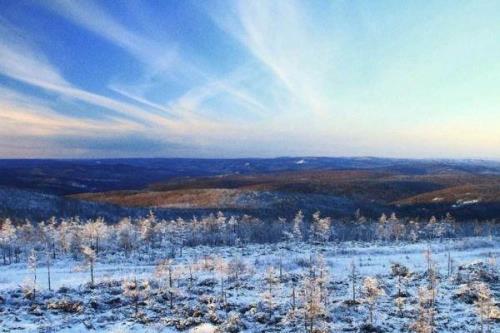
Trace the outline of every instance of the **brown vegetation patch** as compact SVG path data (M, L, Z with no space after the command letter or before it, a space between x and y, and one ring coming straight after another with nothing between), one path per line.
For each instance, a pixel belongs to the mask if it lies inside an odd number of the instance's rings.
M231 189L192 189L190 190L177 190L160 192L158 191L122 191L98 193L90 193L75 195L71 197L83 200L102 202L132 207L149 207L172 208L206 208L233 207L238 197L242 191Z
M500 202L500 183L498 182L488 184L472 185L466 185L451 187L436 191L425 193L394 202L398 204L410 205L415 204L439 203L460 204L472 203L475 201L484 203L489 202Z

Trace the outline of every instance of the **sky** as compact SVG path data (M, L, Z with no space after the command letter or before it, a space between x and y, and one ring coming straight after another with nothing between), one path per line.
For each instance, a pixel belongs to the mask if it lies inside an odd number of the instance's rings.
M173 1L169 0L127 1L0 0L0 158L198 157L349 156L372 156L418 158L500 158L500 1L339 1L249 0Z

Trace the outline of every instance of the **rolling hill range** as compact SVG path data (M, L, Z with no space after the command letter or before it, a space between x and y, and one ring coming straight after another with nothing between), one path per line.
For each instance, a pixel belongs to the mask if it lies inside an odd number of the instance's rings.
M241 209L250 208L254 209L287 206L308 207L312 198L317 198L316 209L331 210L336 202L341 206L353 208L357 205L366 209L370 207L399 206L404 208L417 205L446 205L453 209L468 205L480 205L500 202L500 177L495 175L479 175L460 172L454 172L425 175L406 175L401 173L359 170L351 171L338 170L316 171L294 171L263 174L237 175L183 179L177 179L164 183L154 184L143 190L77 194L74 198L90 201L109 203L131 207Z
M100 214L110 207L115 211L132 215L153 208L160 213L170 214L174 212L188 215L218 210L234 213L246 213L268 217L288 216L301 209L308 213L318 210L331 216L351 216L358 207L366 216L375 217L384 212L394 211L404 215L427 217L431 215L443 215L448 211L458 217L469 218L500 218L500 163L487 161L410 160L371 158L305 158L210 160L198 159L66 160L22 160L0 161L0 184L5 194L11 189L54 196L59 201L67 201L82 216L89 206ZM12 201L3 200L1 209L13 212Z

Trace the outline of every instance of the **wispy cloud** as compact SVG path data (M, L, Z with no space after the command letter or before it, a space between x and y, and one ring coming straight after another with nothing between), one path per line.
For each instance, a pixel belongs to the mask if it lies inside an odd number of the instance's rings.
M112 16L107 13L99 4L92 1L82 1L55 0L42 2L46 7L78 25L96 34L131 53L143 62L158 71L167 70L180 62L175 43L171 41L166 48L164 42L154 41L128 29Z
M1 95L3 128L10 136L34 136L38 135L49 136L64 135L69 132L86 133L98 136L118 134L113 129L114 125L119 119L123 129L130 132L157 138L158 143L167 139L171 142L202 142L226 130L228 125L221 121L208 120L205 116L186 106L190 98L184 95L177 100L171 101L166 107L113 86L113 90L140 104L141 107L79 88L67 81L60 73L29 40L22 36L11 26L1 21L0 28L2 32L0 39L0 74L41 89L50 93L93 105L105 113L103 120L87 121L70 117L54 112L42 103L32 103L23 106L18 101L33 99L30 95L14 95L14 91L3 90ZM213 95L222 88L212 89L204 88L204 96ZM35 128L37 130L20 132L20 128ZM198 137L192 139L194 131ZM193 89L191 95L198 89ZM112 111L106 114L106 109ZM202 101L201 96L196 99Z
M53 136L65 134L79 133L79 135L86 135L90 136L101 135L114 135L118 133L137 132L141 131L142 127L131 121L113 117L108 117L105 122L90 119L70 117L54 111L51 104L46 101L5 88L0 88L0 119L2 119L0 126L3 135L16 136Z
M119 94L141 104L190 123L195 120L199 122L206 122L209 127L214 127L213 122L208 119L210 115L203 111L203 105L205 101L224 95L224 98L228 98L240 108L244 108L257 113L266 113L269 108L251 94L237 85L245 78L243 72L246 67L227 74L225 77L214 77L210 70L200 68L189 60L191 56L184 52L173 42L166 37L161 41L152 36L132 30L122 24L99 5L91 1L81 2L74 2L63 0L44 2L46 7L77 25L92 32L124 50L136 58L145 65L142 82L140 78L132 82L116 82L109 85L110 89ZM155 81L161 82L187 79L191 82L189 89L165 105L163 105L144 96L147 91L138 91L137 86L145 86L144 81L151 81L151 76L155 76Z
M258 112L263 112L267 108L260 102L242 89L236 88L235 84L241 81L241 77L236 77L235 73L241 76L242 68L222 78L213 76L209 70L203 69L189 61L190 55L182 51L176 43L168 40L168 36L162 41L156 40L152 37L134 31L123 25L115 18L107 13L105 9L92 1L80 2L75 2L63 0L45 2L48 8L83 28L86 29L120 47L135 57L148 67L144 76L149 79L151 75L157 76L156 80L171 80L180 79L174 77L188 78L192 82L197 82L198 86L192 87L186 92L180 96L178 101L170 104L184 107L179 108L173 107L167 108L146 98L135 89L141 82L132 82L132 89L125 84L111 84L110 88L120 94L150 107L169 113L182 113L186 117L187 110L193 110L193 107L185 107L189 98L192 102L197 99L196 106L200 105L202 101L217 95L225 94L241 104L248 105Z
M319 116L325 115L332 111L332 103L324 92L328 87L328 77L331 73L334 62L334 56L332 49L333 41L323 37L320 32L313 30L314 22L306 15L306 11L299 2L293 1L237 1L232 9L225 15L219 11L212 13L212 18L222 29L242 43L248 51L274 74L274 79L280 81L288 90L288 99L301 103L300 107Z
M146 110L138 107L78 88L66 81L61 75L58 70L43 57L43 53L34 49L23 39L16 35L15 31L10 30L0 22L0 73L7 76L25 83L59 94L110 110L139 121L157 123L167 123L170 121L165 117L160 117L152 114Z

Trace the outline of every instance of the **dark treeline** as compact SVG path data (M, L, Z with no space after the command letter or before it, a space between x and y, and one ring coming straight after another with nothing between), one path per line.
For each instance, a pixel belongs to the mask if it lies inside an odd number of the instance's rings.
M500 215L500 203L479 202L466 205L454 205L439 203L416 205L385 205L374 202L362 202L326 195L295 195L286 194L275 204L255 208L219 209L227 216L238 216L249 215L260 219L269 224L282 217L292 220L298 209L302 210L307 219L319 209L324 215L331 216L344 220L350 221L354 211L359 208L367 220L376 220L385 212L394 212L399 216L404 216L414 220L428 220L433 216L439 217L444 216L449 212L459 221L472 221L476 219L483 221L497 219ZM0 219L9 218L14 222L22 222L27 219L33 221L49 220L53 216L68 219L78 215L82 220L104 218L108 224L118 223L122 219L127 217L138 219L148 214L150 208L144 207L126 207L110 204L86 201L31 191L0 187ZM215 209L199 208L154 208L155 214L158 219L172 220L178 217L189 220L194 216L209 216ZM266 202L272 202L273 198L268 199L262 198Z

